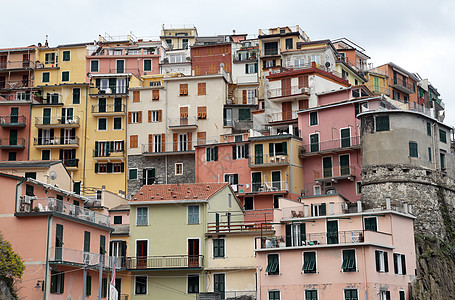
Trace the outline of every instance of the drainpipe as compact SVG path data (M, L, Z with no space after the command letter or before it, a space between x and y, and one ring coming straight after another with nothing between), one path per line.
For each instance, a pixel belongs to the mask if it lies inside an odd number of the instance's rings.
M87 148L86 144L87 140L87 125L88 105L88 100L89 86L86 85L85 91L86 89L85 98L85 119L84 138L84 149L83 156L84 160L83 165L82 187L84 188L85 187L86 169L86 154ZM83 188L81 192L84 190Z
M365 299L368 300L368 296L367 281L367 274L365 268L364 269L363 273L364 275L364 287L365 295ZM365 252L365 247L362 247L363 257L363 261L365 267L367 265L366 261Z
M165 112L165 117L166 135L168 132L168 109L167 92L167 81L164 89L165 91L165 108L166 114ZM165 184L168 184L168 165L166 152L165 154ZM172 138L173 138L168 135L169 139ZM163 79L163 83L165 82ZM166 147L165 145L165 149L166 151ZM173 139L172 140L173 142ZM173 148L173 145L172 146Z
M44 283L44 292L43 299L46 300L50 289L50 284L48 285L49 279L48 281L49 273L49 255L50 243L52 227L52 223L53 215L49 215L48 219L47 230L46 249L46 263Z

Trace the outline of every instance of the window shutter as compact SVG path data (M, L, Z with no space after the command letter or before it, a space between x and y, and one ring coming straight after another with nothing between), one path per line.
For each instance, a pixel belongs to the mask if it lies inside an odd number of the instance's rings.
M249 145L247 144L244 145L245 158L249 158Z
M206 148L206 161L211 161L210 154L210 148Z
M284 155L287 155L287 142L282 142L282 149L284 150L282 150Z
M274 143L269 143L269 156L274 156Z
M305 223L302 223L299 225L300 229L300 235L301 241L306 241L306 227Z
M107 163L107 173L112 173L113 169L113 164L111 163Z
M86 279L87 283L86 281L86 296L90 296L91 294L91 276L87 276Z
M322 203L320 207L320 214L323 216L327 215L326 214L326 203Z
M242 98L243 102L243 104L247 104L247 90L243 90L242 92L243 92Z
M143 169L143 185L146 185L146 174L147 170L145 169Z
M56 293L57 291L57 274L52 272L51 275L51 281L50 292L52 293Z
M264 59L263 64L263 69L266 69L266 62Z
M258 62L254 63L255 71L255 73L258 73L258 63L256 63Z
M178 149L178 133L173 133L173 150L175 153Z
M233 178L234 176L234 184L238 184L238 174L234 174Z
M153 134L149 134L148 137L148 152L150 153L154 152L153 149Z
M388 261L388 253L386 252L384 252L384 260L385 270L383 271L388 272L389 272Z
M285 232L286 236L285 237L286 246L288 247L292 246L291 239L291 232L292 228L291 226L293 225L289 224L286 224L285 228Z
M142 123L142 111L139 111L138 114L138 123Z
M158 122L162 122L162 110L158 110Z
M97 163L95 163L95 173L98 173L99 168L99 164Z
M120 165L121 171L123 174L124 170L124 165L123 161Z
M148 121L149 123L152 122L152 111L150 110L148 110Z
M187 132L188 142L188 150L191 151L192 149L192 134L190 131L188 134Z
M237 157L236 152L236 147L238 146L234 145L232 146L233 156L234 161Z
M217 161L218 161L218 147L215 147L214 152L215 152L215 156L214 160Z
M86 252L90 252L90 232L86 231L84 231L84 251Z
M378 272L382 271L380 269L380 251L375 251L376 265L376 271Z
M64 150L60 149L59 154L59 159L62 160L63 160L63 151Z
M406 268L405 255L401 255L402 272L403 275L407 274L406 273Z
M165 134L163 134L165 133L161 134L161 142L162 152L165 152L166 151L165 138Z
M132 112L128 112L128 123L131 124L132 122Z
M397 274L398 274L398 254L394 253L393 255L394 261L394 273Z

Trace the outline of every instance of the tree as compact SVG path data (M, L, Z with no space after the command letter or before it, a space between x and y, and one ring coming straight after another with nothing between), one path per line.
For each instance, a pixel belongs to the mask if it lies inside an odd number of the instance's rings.
M25 267L23 263L22 259L18 254L14 252L12 248L11 243L3 239L3 237L0 233L0 280L3 280L7 285L13 295L15 295L13 288L15 281L21 278L23 274Z

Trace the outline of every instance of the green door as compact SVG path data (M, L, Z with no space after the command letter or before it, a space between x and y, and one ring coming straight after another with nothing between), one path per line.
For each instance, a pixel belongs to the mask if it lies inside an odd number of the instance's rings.
M350 128L344 128L346 129L341 129L341 134L340 132L341 138L341 147L349 147L351 146L350 135Z
M63 238L63 225L59 224L57 224L56 227L56 231L55 250L55 259L56 261L60 261L62 260L62 256Z
M374 92L379 93L379 79L378 77L374 77Z
M115 98L114 101L114 111L117 112L122 112L122 98Z
M324 178L331 177L333 176L332 171L332 157L324 157L323 160L323 176Z
M239 118L238 116L239 121L251 120L249 119L251 119L250 114L250 109L244 109L240 108L238 114L239 112Z
M18 109L17 107L13 107L11 108L10 123L18 123Z
M263 145L261 144L256 144L255 147L255 159L254 164L263 164Z
M349 155L342 155L339 157L340 161L340 174L341 176L346 175L350 175L351 171L350 173Z
M214 292L218 292L220 295L220 299L225 299L225 274L214 274Z
M327 244L338 244L338 222L335 220L328 220L327 223Z
M117 73L124 73L125 69L125 67L124 69L125 61L123 60L117 60L116 64L117 68Z
M310 136L310 152L318 152L319 150L319 135L317 134L313 134L311 135Z
M272 182L272 186L273 190L277 190L280 191L281 189L281 172L279 171L273 171L271 172Z
M16 129L12 129L11 128L10 133L9 145L17 145L17 131Z
M50 124L51 116L51 108L44 108L43 111L43 123L44 125L48 125Z
M252 172L251 176L252 180L252 191L254 192L258 192L262 185L261 178L261 172Z
M106 112L106 98L99 98L98 103L98 112Z

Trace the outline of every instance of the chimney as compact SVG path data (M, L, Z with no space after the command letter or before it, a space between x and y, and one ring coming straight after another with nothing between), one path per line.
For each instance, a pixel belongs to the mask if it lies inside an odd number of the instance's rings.
M386 208L387 210L391 210L391 201L390 197L386 197Z
M357 202L357 211L358 213L362 212L362 203L359 199Z

